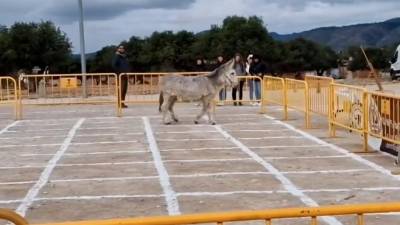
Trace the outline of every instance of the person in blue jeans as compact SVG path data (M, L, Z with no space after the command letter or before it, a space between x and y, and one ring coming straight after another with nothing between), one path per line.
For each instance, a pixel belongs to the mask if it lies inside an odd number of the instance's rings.
M253 58L254 62L252 66L250 67L250 71L251 75L255 76L259 76L262 80L264 74L266 71L266 67L264 63L263 63L258 55L254 55ZM255 97L258 102L257 104L260 105L261 95L261 84L260 80L256 79L254 82Z
M246 75L251 76L250 69L253 63L253 54L249 54L247 58L246 65ZM254 80L252 79L248 79L249 91L249 97L252 102L254 98ZM254 105L254 103L253 102L250 104Z

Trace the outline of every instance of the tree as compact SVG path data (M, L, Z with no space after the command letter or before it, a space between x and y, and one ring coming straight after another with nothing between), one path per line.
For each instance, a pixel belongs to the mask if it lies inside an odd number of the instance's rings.
M328 47L318 45L314 42L300 38L294 40L287 43L287 56L284 67L287 72L311 71L316 70L319 75L322 75L325 70L332 68L337 66L337 55L333 50Z
M60 72L66 70L70 61L71 53L71 45L65 33L64 33L51 22L47 21L46 22L36 23L16 23L8 29L4 27L0 29L0 58L2 63L0 65L0 72L5 73L14 72L20 69L24 69L30 71L34 66L38 66L43 69L48 65L53 72Z
M376 70L377 69L386 69L390 66L389 61L392 53L390 48L367 48L365 49L364 49L367 56L370 61ZM347 51L347 55L352 58L352 60L349 66L349 69L353 71L360 70L365 70L369 69L364 55L363 54L360 48L361 47L352 46L354 47L349 47Z

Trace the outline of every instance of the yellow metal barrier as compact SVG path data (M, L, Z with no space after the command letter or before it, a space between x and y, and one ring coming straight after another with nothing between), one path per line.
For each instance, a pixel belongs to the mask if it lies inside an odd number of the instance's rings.
M372 136L385 140L394 144L400 144L400 96L396 96L389 94L374 92L368 92L368 99L369 111L365 110L368 116L368 133Z
M270 76L264 76L263 80L262 97L262 108L264 112L264 106L269 103L280 105L284 107L285 107L285 83L283 78Z
M305 76L305 82L306 82L308 86L309 108L310 112L312 112L320 115L327 116L329 115L329 106L330 98L329 100L330 92L330 84L333 83L333 79L328 77L312 76Z
M44 225L166 225L201 224L213 223L218 224L243 221L265 221L265 223L271 225L273 220L295 218L311 218L311 224L317 225L318 223L317 217L329 216L357 215L356 221L358 225L365 225L364 216L366 214L388 213L395 212L400 212L400 202L394 202L392 203L386 202L384 203L360 204L333 206L309 207L296 208L276 209L253 211L243 211L219 213L213 213L173 216L165 216L142 218L101 220L85 221L43 224ZM26 221L25 221L16 214L8 215L8 217L1 217L3 215L0 210L0 218L12 220L17 225L27 225Z
M175 73L124 73L119 75L119 82L118 103L119 101L118 115L121 116L122 114L122 105L125 104L132 103L136 104L141 103L159 103L159 82L161 77L171 75L194 76L199 76L208 74L210 72L177 72ZM126 95L125 99L122 99L124 90L126 86Z
M110 103L115 104L117 110L118 109L117 100L118 86L116 74L110 73L97 73L95 74L56 74L34 75L21 75L19 80L20 104L20 112L22 115L22 105L44 105L67 104L85 104L90 103L94 104L105 103ZM81 85L84 81L87 85Z
M13 223L16 225L28 225L29 223L24 218L17 214L13 211L12 210L4 209L0 208L0 220L5 220Z
M286 78L285 81L285 119L288 119L288 108L290 108L298 110L302 112L304 112L305 124L306 128L309 128L310 124L309 125L309 120L308 101L309 101L308 94L308 85L305 81Z
M18 104L18 99L17 95L18 95L17 87L17 83L15 79L11 77L1 77L0 75L0 105L11 105L14 109L15 119L19 119Z
M331 84L331 94L330 113L329 119L330 127L330 134L332 137L335 136L336 127L340 127L359 133L363 135L364 143L364 151L368 151L368 133L367 128L368 124L368 118L367 109L368 109L366 89L358 87L348 85L336 84Z
M260 100L257 100L255 94L253 100L251 100L249 95L244 94L245 92L249 93L248 88L251 82L257 81L260 82L261 89L260 92L262 94L262 87L261 82L262 84L262 78L258 76L237 76L239 83L236 89L239 90L241 84L243 86L242 90L244 95L241 101L239 98L239 93L236 93L236 100L230 99L230 96L232 88L225 88L225 92L227 96L227 98L223 101L216 100L217 102L232 103L234 102L241 103L257 102L258 101L262 104L261 98ZM254 82L253 84L253 90L255 89ZM215 96L218 97L218 96L219 95ZM261 96L262 99L262 95Z

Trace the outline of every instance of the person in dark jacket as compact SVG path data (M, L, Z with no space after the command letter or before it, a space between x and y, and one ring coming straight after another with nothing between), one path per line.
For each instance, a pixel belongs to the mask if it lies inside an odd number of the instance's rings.
M244 76L246 73L246 66L241 54L237 53L235 55L235 61L234 68L237 76ZM243 88L245 81L244 79L240 79L238 88L236 87L232 89L232 97L235 106L238 105L242 105L242 101L236 102L236 96L237 92L239 92L239 100L242 100L243 98Z
M258 55L254 55L253 58L254 61L252 66L250 67L250 71L251 75L255 76L259 76L262 79L266 71L266 67L264 63L263 63ZM261 99L261 83L258 79L254 81L255 96L257 101L260 101ZM260 104L259 102L258 104Z
M114 71L118 76L123 73L129 73L131 69L126 55L125 52L124 46L120 45L117 49L112 61L112 67ZM121 81L120 88L121 86L121 98L122 102L125 101L128 85L128 77L126 76L122 76ZM123 103L121 104L122 108L127 108L127 106Z

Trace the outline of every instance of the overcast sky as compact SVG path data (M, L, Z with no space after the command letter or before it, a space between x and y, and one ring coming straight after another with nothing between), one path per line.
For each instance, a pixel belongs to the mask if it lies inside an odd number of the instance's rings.
M376 22L400 16L400 0L83 0L85 13L85 25L87 52L92 52L98 50L103 46L111 44L117 44L133 35L142 37L148 36L154 31L172 30L176 31L184 29L196 32L208 29L211 24L220 24L225 17L231 15L249 16L254 15L262 17L269 31L277 32L282 34L302 31L322 26L345 25L357 23ZM0 0L0 24L9 26L17 21L31 21L52 20L67 33L74 46L74 52L79 52L78 0Z

